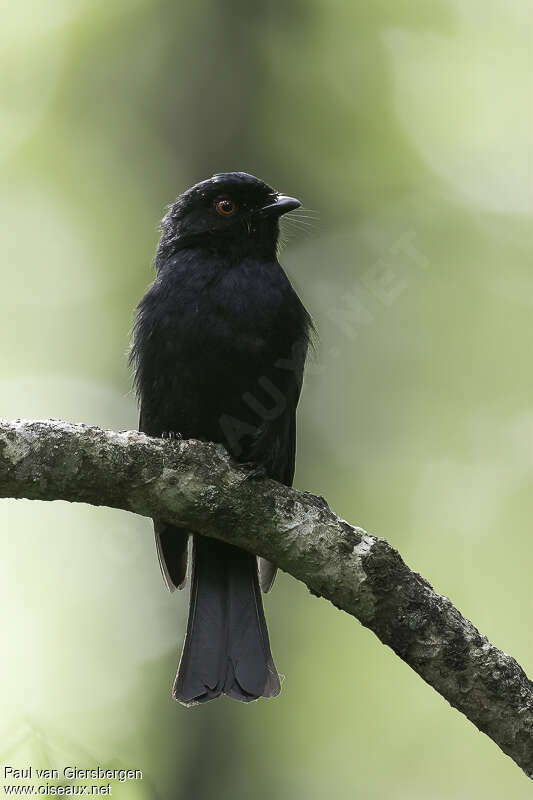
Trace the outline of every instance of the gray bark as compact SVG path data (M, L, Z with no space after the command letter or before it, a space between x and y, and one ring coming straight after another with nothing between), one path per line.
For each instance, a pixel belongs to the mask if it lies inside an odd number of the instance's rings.
M533 779L533 685L516 661L490 643L444 596L438 595L426 580L408 568L396 550L383 539L373 536L335 516L322 497L294 490L260 477L249 468L235 464L221 446L206 442L154 439L133 431L119 433L58 421L0 421L0 497L71 501L109 506L171 522L203 534L227 541L265 557L308 585L309 589L353 616L372 631L453 706L463 713Z

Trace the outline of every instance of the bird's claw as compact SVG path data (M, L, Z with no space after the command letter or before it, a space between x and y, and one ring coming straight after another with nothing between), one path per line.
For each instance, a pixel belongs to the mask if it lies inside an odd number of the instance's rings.
M175 440L179 440L183 438L181 434L179 432L173 431L163 431L161 434L161 438L166 439Z
M241 462L240 466L246 471L246 480L259 480L266 479L268 476L267 472L264 466L253 462Z

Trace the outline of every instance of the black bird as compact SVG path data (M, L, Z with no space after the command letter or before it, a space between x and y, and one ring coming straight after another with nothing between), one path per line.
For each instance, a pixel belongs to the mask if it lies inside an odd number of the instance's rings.
M295 458L295 414L300 392L312 321L278 262L277 249L280 216L301 206L298 200L282 195L249 173L231 172L216 175L187 189L169 209L161 224L161 236L155 258L156 278L137 307L131 354L140 406L140 430L152 436L179 436L221 442L236 459L256 465L261 473L288 485L292 484ZM279 694L279 677L273 662L259 587L268 592L275 575L275 566L229 544L197 535L193 537L192 583L187 632L172 695L185 705L195 705L225 694L244 702ZM161 568L169 589L182 588L186 579L188 531L154 520L156 543Z

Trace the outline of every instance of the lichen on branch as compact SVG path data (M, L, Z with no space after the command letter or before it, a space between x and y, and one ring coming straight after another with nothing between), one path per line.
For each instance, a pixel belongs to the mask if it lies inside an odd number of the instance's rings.
M371 535L334 515L323 498L257 477L251 468L234 463L221 445L193 440L159 440L134 431L116 432L59 421L0 420L0 497L57 500L104 505L163 520L198 533L224 540L269 559L339 608L357 618L448 701L485 733L533 779L533 685L515 659L496 648L443 596L439 595L424 578L409 569L397 551L383 539Z

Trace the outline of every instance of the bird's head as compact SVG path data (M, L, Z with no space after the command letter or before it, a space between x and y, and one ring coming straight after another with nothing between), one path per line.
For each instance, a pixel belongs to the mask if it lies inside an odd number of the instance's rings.
M248 253L268 257L275 255L279 231L279 216L300 207L300 202L294 198L283 195L256 177L244 172L230 172L218 174L193 186L182 194L170 208L161 223L162 234L159 251L160 256L168 257L172 252L185 247L200 245L232 255L244 255Z

